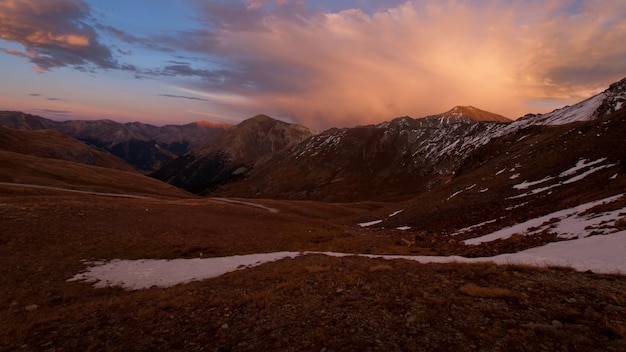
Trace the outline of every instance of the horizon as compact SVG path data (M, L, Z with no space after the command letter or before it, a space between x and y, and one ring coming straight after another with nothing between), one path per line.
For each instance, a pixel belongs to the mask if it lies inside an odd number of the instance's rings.
M218 122L207 120L196 120L180 123L156 123L137 121L121 121L110 118L80 119L81 118L72 119L74 118L57 119L25 111L13 110L4 110L0 109L0 112L18 112L48 119L57 122L82 121L110 121L115 123L124 124L141 123L158 127L162 127L170 125L179 126L190 124L205 124L212 125L217 127L224 126L228 127L235 126L240 123L247 120L252 119L258 116L266 116L273 119L285 122L285 121L270 115L262 113L255 114L244 118L234 123ZM391 121L395 119L407 117L413 119L421 119L443 114L448 112L456 108L461 108L468 107L477 109L488 113L492 113L498 115L509 118L495 112L487 111L471 105L461 106L460 104L453 107L442 112L430 115L416 117L408 115L396 116L374 123L377 124ZM319 133L329 129L340 128L362 127L373 124L361 124L363 125L345 126L332 126L322 130L317 130ZM286 122L292 124L296 124L313 130L315 129L297 122ZM548 113L567 107L567 105L547 112ZM510 119L512 122L525 116L520 116L515 119Z
M561 1L485 2L469 0L452 2L383 0L308 1L298 0L177 1L154 3L147 0L97 2L93 0L52 0L44 2L10 0L0 4L0 56L6 83L0 89L0 110L21 111L55 120L112 120L120 123L139 122L160 126L169 124L180 125L201 121L236 124L259 113L317 130L373 124L404 116L418 118L442 113L456 106L473 106L514 120L529 113L544 113L583 101L626 76L626 49L620 42L626 35L626 3L617 0L594 3L586 1Z

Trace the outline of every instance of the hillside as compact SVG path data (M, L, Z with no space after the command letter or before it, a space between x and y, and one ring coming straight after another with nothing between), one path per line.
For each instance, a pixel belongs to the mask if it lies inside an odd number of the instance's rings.
M226 185L217 191L218 194L258 198L314 199L320 200L343 201L373 199L388 199L426 191L454 173L466 155L481 145L481 138L499 128L502 124L491 122L479 122L468 118L456 119L434 116L420 119L404 117L377 125L328 130L301 143L280 154L239 182Z
M281 151L294 145L313 135L314 132L306 128L276 120L264 115L258 115L244 121L237 125L221 132L196 151L185 154L151 175L151 176L187 190L194 193L205 193L220 185L241 179L250 172L264 163L273 156Z
M134 171L133 167L128 164L123 160L103 151L87 145L57 130L46 129L26 130L19 130L0 126L0 150L24 154L31 156L56 159L127 171Z
M27 186L53 187L75 191L107 193L124 195L187 198L193 196L172 186L139 174L132 167L122 160L108 153L90 146L53 129L22 130L0 127L0 182Z
M460 176L466 164L486 150L494 149L493 141L499 138L520 138L521 131L533 128L538 133L550 136L551 130L540 126L560 126L578 122L592 122L615 113L621 109L626 98L626 80L612 85L605 91L580 103L542 115L528 115L513 122L508 122L497 115L469 107L458 107L445 113L418 119L403 117L376 125L327 130L285 150L237 182L226 184L217 189L214 194L258 198L311 199L331 201L381 200L404 200L425 192L430 192ZM547 154L533 151L534 156L548 165L559 164L560 155L544 150ZM498 144L500 156L515 153L516 143ZM576 141L585 144L593 143L594 135L587 134L584 142ZM603 146L609 150L615 147L614 141ZM570 130L576 126L564 127Z
M626 150L614 147L626 137L626 110L622 110L599 119L554 126L535 126L521 129L514 133L495 139L465 159L454 178L437 189L417 195L415 198L396 204L369 216L354 221L362 222L378 219L385 219L372 227L381 228L409 227L424 232L452 234L460 229L474 226L466 237L480 235L562 209L611 196L621 194L626 187ZM391 219L386 215L398 209L404 210ZM463 235L454 240L465 239Z
M125 160L139 170L146 172L154 171L175 158L202 145L218 132L230 126L225 124L215 124L207 122L196 122L184 125L175 125L157 126L135 122L122 124L109 120L79 120L58 122L41 117L12 111L1 111L0 116L0 126L18 129L36 130L43 129L55 129L84 142L107 151Z
M191 194L167 184L132 171L125 171L89 165L57 159L37 157L24 154L6 151L0 151L0 182L9 184L16 184L15 188L21 185L50 187L76 191L117 194L144 197L193 198Z

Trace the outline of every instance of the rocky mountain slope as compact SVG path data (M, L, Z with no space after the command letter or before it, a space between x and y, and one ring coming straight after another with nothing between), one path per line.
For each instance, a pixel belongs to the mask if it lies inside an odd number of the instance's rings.
M301 126L290 124L276 120L264 115L258 115L220 133L196 151L188 153L172 162L156 172L151 176L192 192L203 193L214 188L219 185L240 179L277 153L300 142L313 135L313 131Z
M593 120L553 126L531 126L495 139L466 158L457 171L457 175L444 185L388 207L355 222L381 221L372 227L389 228L411 228L441 234L453 234L464 228L472 228L464 235L477 236L557 211L600 199L622 194L626 188L626 149L618 147L626 138L626 110L622 109L609 115ZM612 226L620 214L610 217L608 225ZM454 240L462 240L469 237L460 234ZM399 210L403 211L392 217L387 215ZM626 207L626 199L621 203Z
M424 192L429 192L459 177L471 161L488 150L507 155L515 152L516 143L510 142L511 138L521 138L519 132L531 129L540 135L549 136L553 129L540 126L556 126L587 121L591 122L619 111L626 100L626 84L624 79L598 95L576 104L541 115L528 115L513 122L505 122L504 118L469 107L457 107L445 113L418 119L404 117L376 125L328 130L286 150L258 168L240 181L221 186L217 194L259 198L309 199L343 201L375 199L380 200L407 199ZM527 151L549 164L558 163L559 154L540 155L531 148ZM510 144L495 141L505 138Z
M107 151L125 160L139 170L146 172L154 171L175 158L193 149L201 146L218 132L230 126L229 125L204 122L196 122L184 125L168 125L160 127L136 122L123 124L108 120L97 120L93 121L81 120L58 122L41 117L12 111L1 111L0 116L0 125L11 128L32 130L47 129L54 129L59 130L77 139Z

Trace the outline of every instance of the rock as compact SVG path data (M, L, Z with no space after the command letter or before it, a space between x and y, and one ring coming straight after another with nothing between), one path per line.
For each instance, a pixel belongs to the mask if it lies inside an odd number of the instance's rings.
M563 325L560 321L556 320L553 320L551 323L552 327L556 328L557 329L562 328L563 326Z
M25 306L25 310L31 312L29 311L34 311L38 309L38 305L37 304L33 304L31 305Z
M221 328L224 329L228 329L229 327L230 326L226 323L222 325Z
M626 230L626 217L625 217L618 219L615 223L615 227L619 229L620 230Z

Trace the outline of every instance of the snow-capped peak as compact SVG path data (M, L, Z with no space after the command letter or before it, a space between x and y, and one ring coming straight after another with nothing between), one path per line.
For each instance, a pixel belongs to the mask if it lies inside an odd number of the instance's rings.
M596 95L576 104L558 109L546 114L533 115L529 114L514 122L514 126L518 127L522 127L533 124L540 125L559 125L581 121L588 121L614 112L620 109L625 105L626 99L626 78L618 82L614 83L606 90Z

